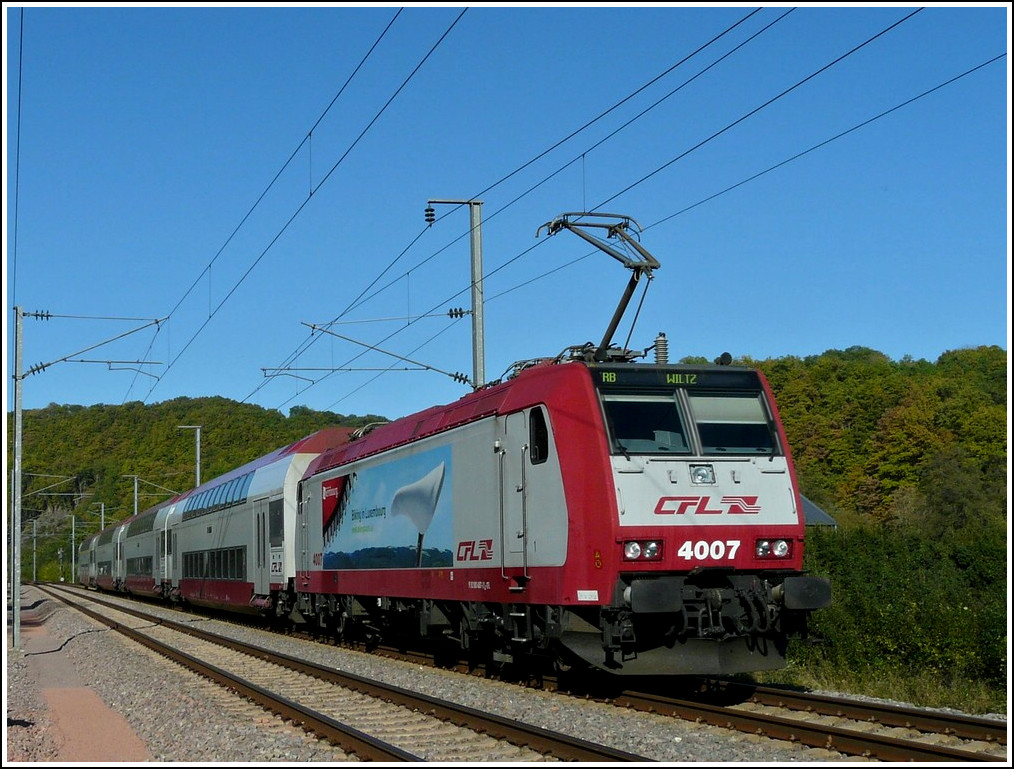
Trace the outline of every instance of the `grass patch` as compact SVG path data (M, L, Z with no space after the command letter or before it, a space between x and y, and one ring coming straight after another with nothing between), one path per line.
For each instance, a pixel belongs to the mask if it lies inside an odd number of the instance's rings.
M820 664L803 667L791 664L782 670L759 672L753 677L760 684L781 684L802 687L806 689L841 692L909 703L919 707L950 708L971 714L1008 714L1009 692L987 686L984 682L920 671L885 670L868 667L846 670Z

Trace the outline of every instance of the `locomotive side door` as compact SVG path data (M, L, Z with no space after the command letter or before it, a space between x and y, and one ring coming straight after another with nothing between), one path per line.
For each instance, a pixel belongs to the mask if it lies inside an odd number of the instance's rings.
M525 412L517 412L498 419L499 496L501 532L500 558L502 570L512 569L510 576L516 576L519 567L525 577L527 528L526 511L526 456L529 449L527 417ZM505 570L504 577L509 576Z
M547 462L550 441L545 410L536 406L529 410L510 414L498 420L498 442L500 485L500 560L504 578L513 578L517 584L510 589L522 590L530 577L529 567L546 563L535 564L536 550L542 551L538 557L545 561L554 546L559 549L559 542L566 543L566 535L562 532L552 535L553 528L560 525L549 511L560 506L559 477L554 483L554 470Z
M554 444L548 413L544 406L536 405L527 410L510 414L497 420L497 450L499 463L500 545L499 558L504 579L514 579L511 591L520 592L531 578L531 568L562 565L566 559L568 536L568 516L561 476L559 458L555 456Z
M311 550L307 511L309 501L306 496L309 492L309 487L300 482L297 487L296 520L294 549L295 557L296 585L299 590L307 585L307 575L311 568Z

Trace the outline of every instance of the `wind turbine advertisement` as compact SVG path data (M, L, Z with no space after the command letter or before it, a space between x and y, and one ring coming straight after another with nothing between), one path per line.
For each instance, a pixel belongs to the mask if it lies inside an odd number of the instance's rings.
M322 524L325 569L364 569L453 566L451 478L451 449L447 446L430 450L326 480L322 484Z

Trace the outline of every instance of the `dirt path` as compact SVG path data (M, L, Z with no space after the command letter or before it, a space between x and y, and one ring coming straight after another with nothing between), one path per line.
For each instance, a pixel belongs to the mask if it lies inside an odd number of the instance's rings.
M22 624L21 647L48 711L52 727L50 735L59 752L58 760L69 762L137 762L154 760L144 744L121 715L107 706L95 691L84 685L73 665L46 629L42 621L27 613Z

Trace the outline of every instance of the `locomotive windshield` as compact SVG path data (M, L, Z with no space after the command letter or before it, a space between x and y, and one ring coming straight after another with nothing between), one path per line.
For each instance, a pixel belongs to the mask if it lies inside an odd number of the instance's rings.
M666 395L611 394L603 396L604 404L614 446L622 452L633 453L690 453L690 448L674 395L670 393Z
M759 394L738 394L706 395L688 393L689 401L700 438L703 454L774 454L776 443Z
M652 454L742 455L775 454L778 444L760 392L706 392L671 390L666 392L613 392L603 393L603 405L614 451L621 453Z

